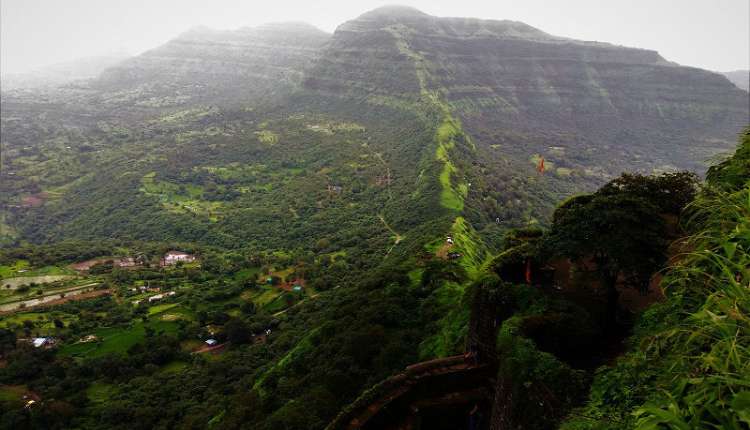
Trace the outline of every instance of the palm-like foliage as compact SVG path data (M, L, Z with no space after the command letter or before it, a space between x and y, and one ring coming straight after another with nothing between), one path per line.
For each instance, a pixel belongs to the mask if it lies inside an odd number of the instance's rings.
M750 188L746 187L735 192L708 191L691 205L694 211L690 223L699 230L689 241L693 250L672 270L665 280L667 290L683 295L683 303L689 311L685 316L683 324L664 331L653 337L648 349L654 359L669 360L669 374L661 378L662 395L638 410L638 428L646 429L667 427L677 429L700 428L743 429L750 425ZM669 351L667 355L658 352Z

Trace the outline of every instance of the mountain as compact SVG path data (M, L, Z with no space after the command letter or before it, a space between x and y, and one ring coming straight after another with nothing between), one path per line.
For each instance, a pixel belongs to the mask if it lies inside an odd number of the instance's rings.
M2 91L26 88L36 88L44 86L58 86L77 81L94 78L100 75L105 70L131 57L124 53L114 53L112 54L82 58L45 67L25 73L4 74L1 79L1 87Z
M176 106L180 105L211 102L219 104L236 103L247 100L272 98L281 93L287 93L301 80L304 67L313 62L320 49L328 40L330 35L308 24L292 22L270 24L231 31L218 31L203 27L195 27L163 45L106 70L94 84L95 89L107 91L125 90L138 92L135 103L148 103L153 97L167 97Z
M323 203L328 185L353 191L352 198L367 196L367 204L340 207L341 216L352 216L356 208L371 215L372 225L381 224L376 214L399 220L394 228L407 230L433 221L424 208L439 207L449 225L460 214L489 242L508 227L545 222L556 201L574 193L590 190L623 171L657 172L679 169L703 170L706 160L729 149L748 116L748 95L714 73L670 63L653 51L555 37L520 22L434 17L412 8L393 6L373 10L339 26L332 36L302 23L282 23L229 31L194 28L162 46L112 66L91 82L38 93L8 92L3 96L4 192L4 203L14 208L5 220L19 236L41 241L70 236L159 238L166 228L174 238L222 243L266 236L265 242L300 230L313 242L326 228L298 215L334 210ZM113 198L90 199L84 196L110 196L113 188L139 202L120 212ZM28 209L20 201L43 192L49 204ZM152 213L152 223L133 225L139 217L134 208ZM61 171L39 168L52 160L69 167ZM165 191L191 184L201 188L195 193ZM263 173L235 163L244 163L275 171ZM260 227L271 218L279 223L270 231ZM302 182L318 191L298 194ZM217 200L206 188L230 195ZM154 171L156 187L143 186ZM100 213L107 213L107 223L95 222ZM370 205L385 196L380 209ZM276 192L260 192L261 184Z
M738 71L724 72L720 73L725 76L734 84L741 89L746 91L750 91L750 71L746 70L736 70Z
M518 212L527 213L527 220L543 220L547 215L543 202L588 188L625 170L646 172L679 169L704 170L706 159L733 148L736 136L748 119L748 96L713 73L670 63L653 51L555 37L519 22L455 18L437 18L406 7L388 7L374 10L338 27L325 51L305 81L306 88L317 93L360 98L371 103L384 103L387 98L395 99L394 103L434 96L457 118L476 146L474 157L484 170L468 197L476 209L474 223L487 226L498 218L503 222L518 221ZM548 172L543 181L536 181L533 171L542 156Z

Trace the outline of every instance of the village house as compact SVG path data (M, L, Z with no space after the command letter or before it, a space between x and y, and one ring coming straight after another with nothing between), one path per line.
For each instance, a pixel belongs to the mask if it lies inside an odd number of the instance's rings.
M155 295L148 298L149 303L153 302L158 301L166 297L170 297L176 295L176 292L172 291L169 292Z
M31 344L36 348L51 348L55 343L54 339L49 337L37 337L32 339Z
M99 340L97 336L95 335L92 334L85 336L79 340L79 342L84 343L86 343L95 342Z
M343 187L338 185L328 185L327 187L327 191L332 194L341 194L343 190Z
M192 255L184 252L178 251L173 250L166 253L161 260L161 266L165 266L174 265L180 262L193 262L196 258Z
M118 267L123 268L127 268L136 267L138 264L133 257L123 257L125 258L116 259L114 264Z

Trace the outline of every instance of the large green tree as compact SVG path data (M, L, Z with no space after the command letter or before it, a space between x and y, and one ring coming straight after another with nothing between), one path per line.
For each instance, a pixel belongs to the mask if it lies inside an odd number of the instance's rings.
M566 257L577 262L592 261L600 283L606 294L605 329L612 329L616 322L619 294L617 286L619 280L626 285L646 290L652 275L663 266L667 259L668 237L664 215L677 214L684 205L691 200L696 188L696 177L685 172L658 176L624 175L612 181L593 194L575 197L565 202L555 211L551 228L545 238L543 247L549 255Z

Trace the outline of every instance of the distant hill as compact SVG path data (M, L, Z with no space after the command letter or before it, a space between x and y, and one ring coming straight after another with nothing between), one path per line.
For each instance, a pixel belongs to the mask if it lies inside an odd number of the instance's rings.
M44 86L57 86L80 80L93 78L98 76L106 69L114 66L131 57L124 53L114 53L109 55L93 56L56 64L25 73L5 74L0 79L1 91L6 91L23 88L36 88Z
M226 31L213 30L205 27L195 27L163 45L155 48L106 70L94 84L95 89L108 92L125 90L138 93L131 102L148 106L154 104L154 98L161 98L160 102L175 106L209 102L224 105L255 99L268 100L287 94L301 81L303 69L314 61L320 49L328 40L330 35L308 24L292 22L269 24Z
M730 81L738 87L746 91L750 91L750 70L739 70L735 71L727 72L722 72L723 75L727 77Z

